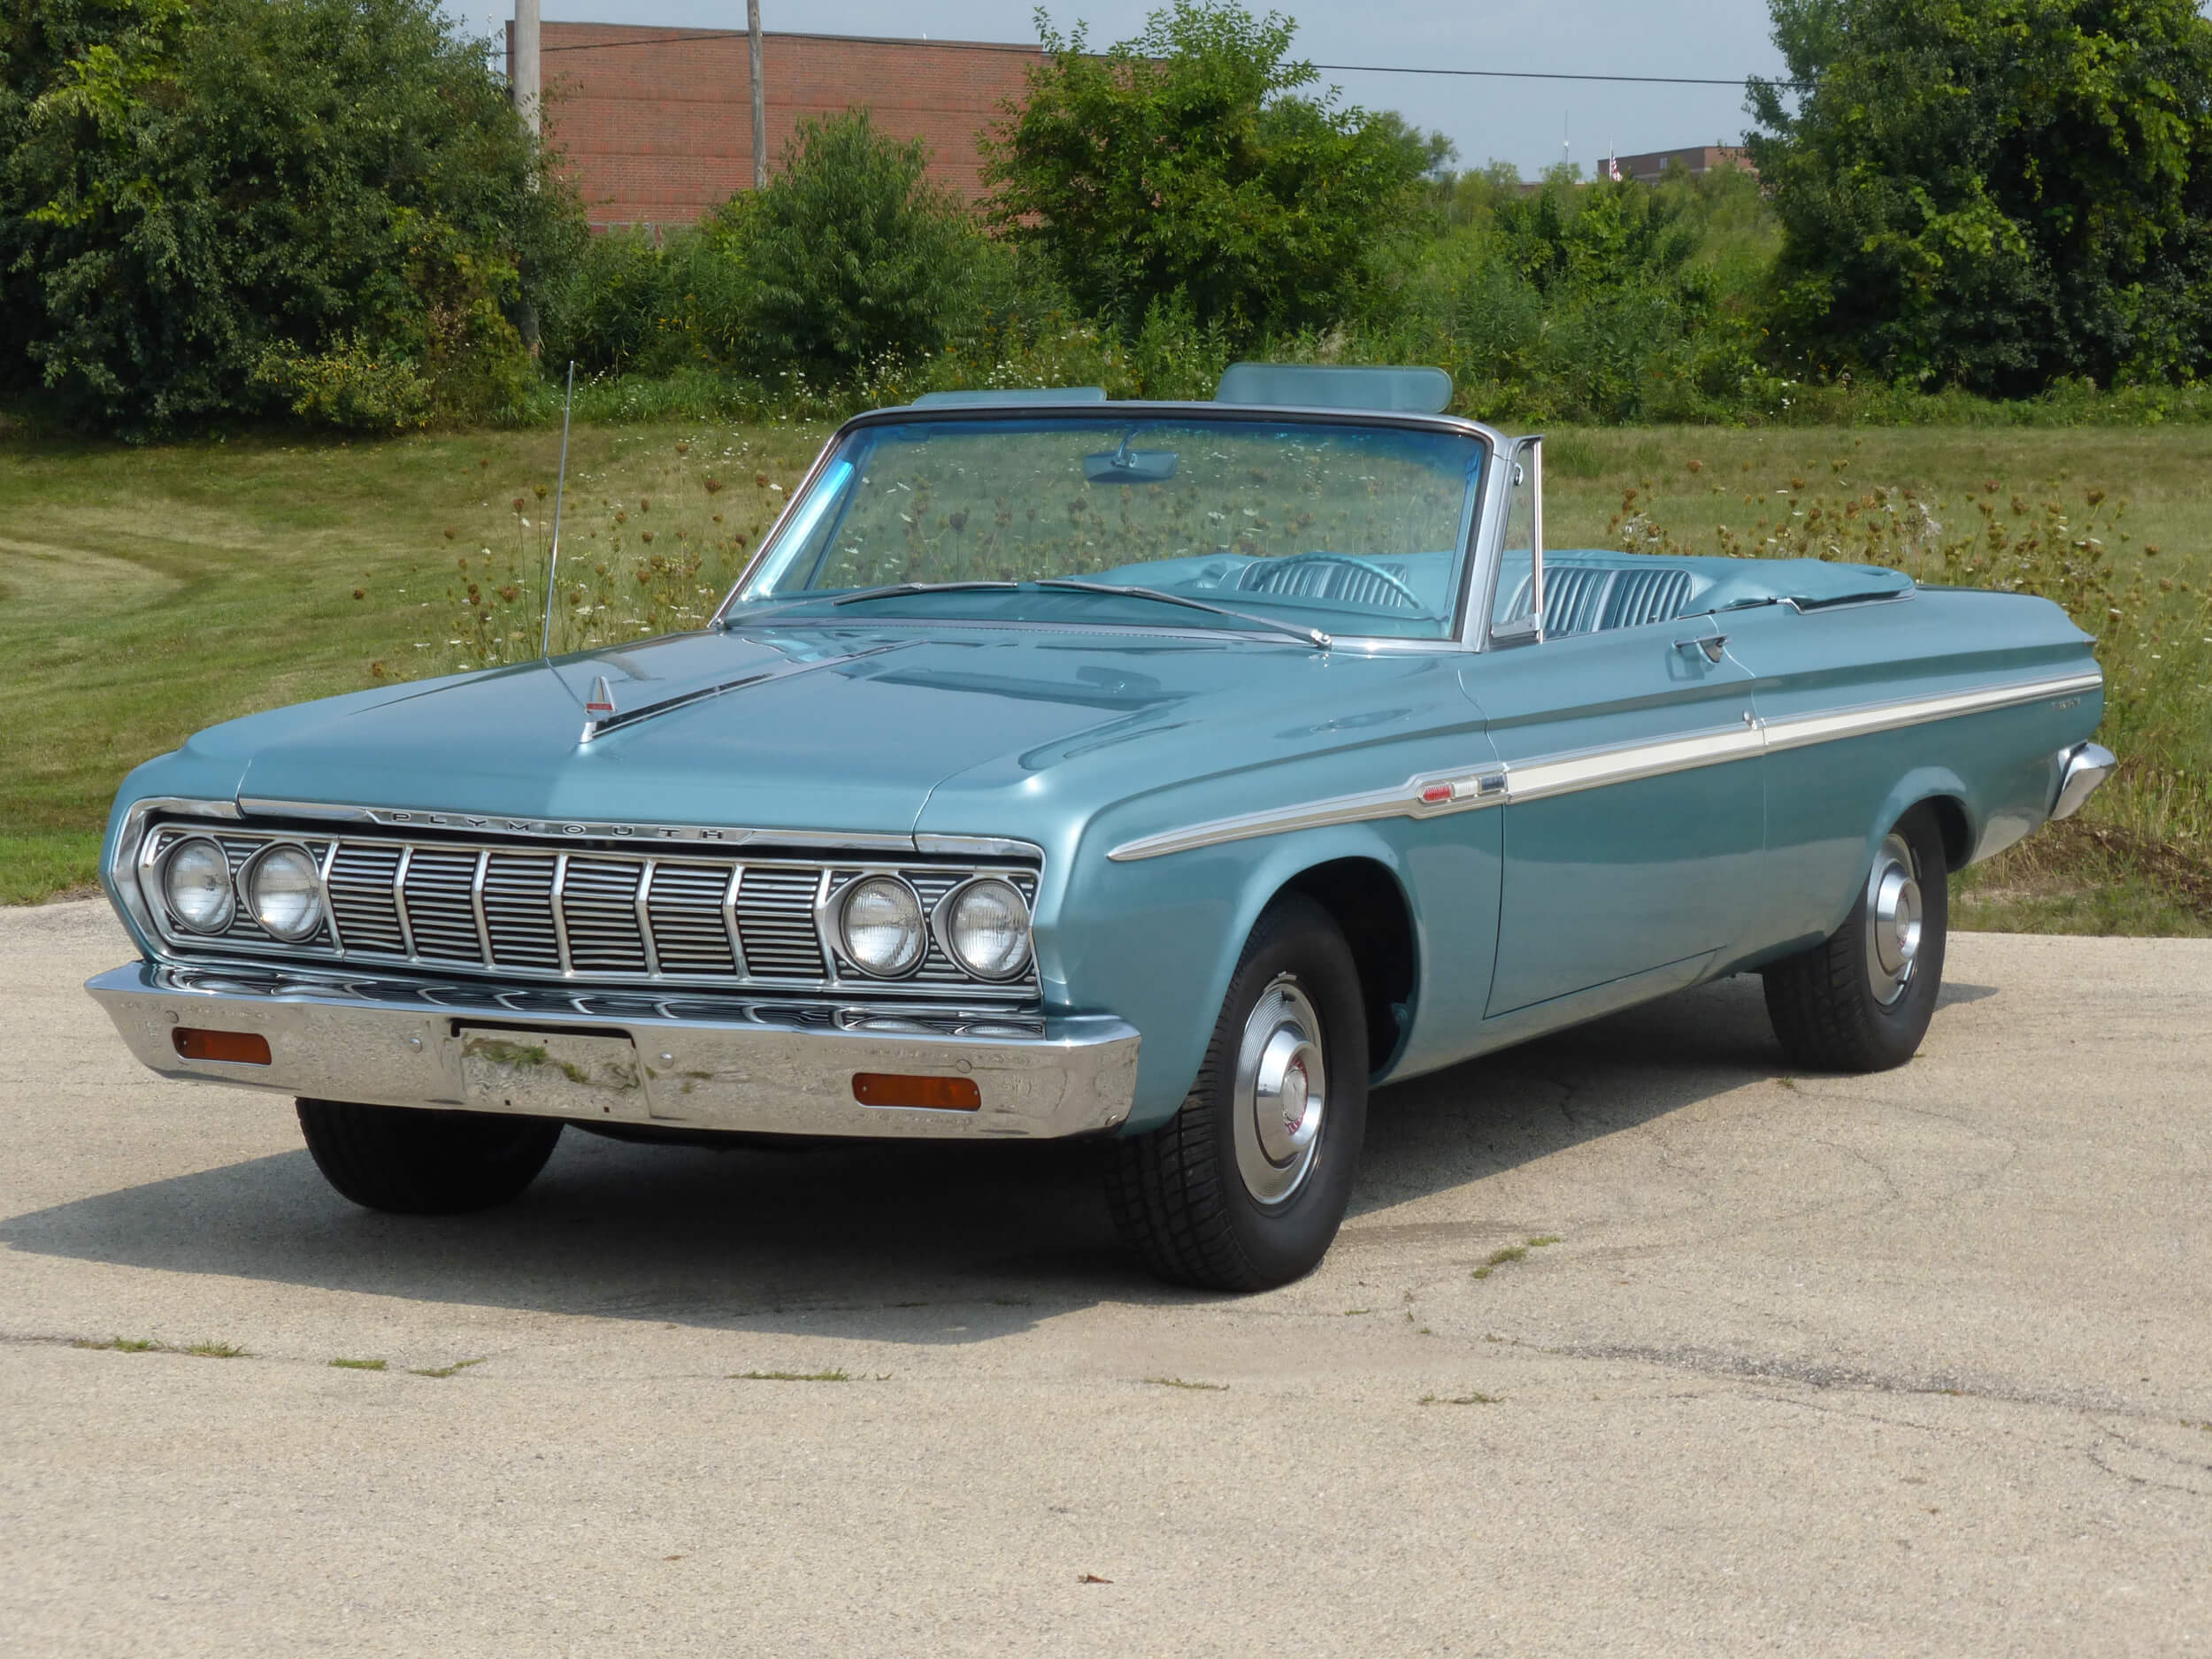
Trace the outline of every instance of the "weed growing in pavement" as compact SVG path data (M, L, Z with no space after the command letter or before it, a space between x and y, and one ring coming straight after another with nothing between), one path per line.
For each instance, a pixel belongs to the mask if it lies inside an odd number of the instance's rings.
M1151 1377L1144 1379L1148 1384L1193 1391L1229 1392L1229 1386L1202 1381L1189 1380L1172 1377Z
M242 1346L223 1342L207 1341L180 1347L149 1339L127 1339L118 1336L104 1340L77 1339L71 1343L73 1347L84 1349L141 1353L147 1352L177 1354L191 1356L229 1359L250 1356Z
M830 1369L810 1373L774 1371L755 1371L731 1374L731 1379L785 1381L793 1382L847 1382L854 1379L849 1373L841 1369ZM887 1379L880 1377L877 1380Z
M486 1363L486 1356L456 1362L444 1367L416 1369L411 1370L411 1374L420 1377L434 1379L445 1379L452 1377L468 1368Z
M1442 1396L1429 1394L1422 1396L1418 1403L1422 1405L1447 1405L1463 1406L1467 1405L1502 1403L1504 1398L1479 1393L1474 1393L1461 1396Z
M326 1363L330 1367L368 1371L384 1371L387 1368L387 1362L383 1359L360 1359L340 1357L334 1357Z

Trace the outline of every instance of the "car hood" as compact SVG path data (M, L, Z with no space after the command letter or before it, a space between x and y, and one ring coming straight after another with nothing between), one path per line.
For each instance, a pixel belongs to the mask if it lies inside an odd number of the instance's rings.
M1279 715L1286 701L1283 678L1310 674L1324 655L1289 641L982 628L961 635L793 628L787 631L679 635L626 649L495 670L376 698L340 698L223 727L223 747L247 757L238 794L255 802L367 805L465 814L624 823L709 823L767 829L911 834L941 783L977 771L1016 782L1155 733L1176 733L1178 752L1192 753L1195 726L1216 729L1254 705ZM587 695L603 675L618 710L610 728L582 742ZM1314 695L1340 695L1348 688L1340 674Z

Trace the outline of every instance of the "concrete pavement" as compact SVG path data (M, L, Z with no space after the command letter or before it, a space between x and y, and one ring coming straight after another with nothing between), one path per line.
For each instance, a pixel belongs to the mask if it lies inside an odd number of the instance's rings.
M626 1147L572 1133L521 1203L481 1217L407 1221L355 1210L322 1186L282 1099L161 1081L134 1066L80 983L130 954L102 904L0 911L0 1655L603 1655L2191 1654L2212 1644L2212 942L1956 937L1946 1003L1918 1060L1872 1079L1786 1077L1753 979L1721 984L1378 1096L1356 1212L1323 1271L1283 1292L1237 1300L1164 1290L1118 1253L1082 1148L724 1154ZM238 1358L75 1345L112 1340L243 1348Z

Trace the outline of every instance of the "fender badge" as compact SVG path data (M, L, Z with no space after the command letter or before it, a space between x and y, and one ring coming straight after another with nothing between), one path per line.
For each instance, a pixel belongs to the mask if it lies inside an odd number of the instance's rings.
M606 678L602 674L595 678L585 703L586 720L580 739L580 743L588 743L592 741L601 724L612 717L617 711L611 691Z

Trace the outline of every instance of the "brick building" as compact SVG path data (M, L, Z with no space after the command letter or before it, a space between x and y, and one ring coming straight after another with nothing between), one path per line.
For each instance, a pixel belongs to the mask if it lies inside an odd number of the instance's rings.
M752 182L749 50L744 31L695 30L549 21L541 26L544 124L549 140L566 155L593 226L686 224ZM1037 45L867 38L768 32L763 38L768 153L772 162L800 120L865 104L882 131L927 145L933 179L972 199L980 192L978 136L998 116L1000 101L1022 94L1027 70L1042 60Z
M1724 167L1755 172L1744 150L1737 146L1703 145L1617 157L1622 178L1654 183L1662 179L1669 164L1679 162L1693 178ZM1597 170L1601 174L1604 169L1601 162Z

